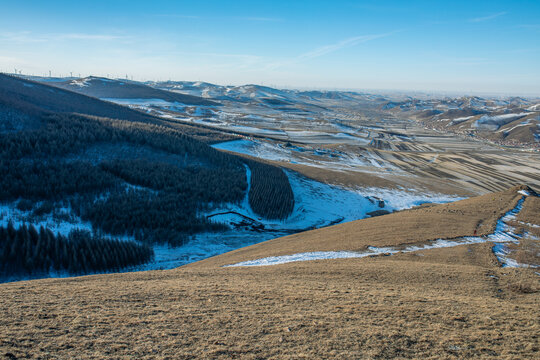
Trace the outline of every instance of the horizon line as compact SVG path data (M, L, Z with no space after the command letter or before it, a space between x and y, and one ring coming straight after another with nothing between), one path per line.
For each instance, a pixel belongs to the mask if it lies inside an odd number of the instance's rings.
M91 77L103 78L107 79L116 80L130 81L142 83L151 82L197 82L206 83L219 86L263 86L279 90L316 91L358 92L375 92L370 94L377 94L376 92L387 93L417 93L425 95L467 96L507 97L526 97L532 99L540 99L540 92L536 93L532 92L515 92L493 91L460 90L428 89L424 88L420 89L404 88L388 88L382 87L378 88L368 87L336 87L314 86L301 86L278 84L272 84L263 82L257 83L242 83L238 85L207 81L203 80L180 80L166 79L168 80L155 79L137 80L132 77L120 77L110 76L92 74L85 76L53 76L8 72L0 70L0 74L22 77L26 77L60 79L81 79Z

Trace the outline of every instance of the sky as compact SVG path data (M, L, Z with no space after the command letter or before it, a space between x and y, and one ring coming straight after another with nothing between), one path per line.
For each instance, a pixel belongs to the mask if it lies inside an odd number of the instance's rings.
M133 0L129 1L100 0L84 1L0 0L0 71L11 73L16 69L24 74L64 76L89 76L128 77L137 80L178 80L205 81L224 85L261 84L269 86L309 89L373 89L476 93L496 93L512 95L540 95L540 1L435 1L298 1L292 0L255 1L192 1Z

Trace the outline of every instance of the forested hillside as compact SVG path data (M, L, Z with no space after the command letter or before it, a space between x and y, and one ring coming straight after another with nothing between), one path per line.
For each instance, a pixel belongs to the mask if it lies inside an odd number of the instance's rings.
M94 233L92 239L98 234L106 234L129 237L137 244L183 246L191 236L199 232L225 230L225 225L213 222L203 215L213 207L228 203L238 203L244 199L247 187L246 164L252 169L250 203L255 213L268 218L285 218L292 212L293 196L287 177L281 169L254 161L248 161L227 153L221 152L194 138L183 132L183 127L169 126L158 119L130 109L52 87L0 75L0 155L0 204L27 212L29 222L37 223L45 217L54 217L63 211L65 216L90 223ZM24 265L24 272L36 262L32 261ZM83 257L92 255L83 250ZM78 271L86 272L84 266Z
M149 246L127 241L110 240L93 236L88 232L82 231L72 231L68 236L56 235L49 230L42 227L38 230L32 225L28 226L24 225L16 230L10 222L7 227L0 227L0 280L21 276L38 276L53 271L60 274L65 273L75 275L99 272L118 271L127 267L141 264L151 260L154 255L153 250Z
M45 114L78 114L91 115L104 118L126 120L130 122L136 122L149 123L164 126L178 130L183 134L208 142L222 141L231 139L231 135L213 130L201 125L182 123L155 117L145 113L123 106L53 86L0 73L0 132L13 131L37 127L41 124L39 119Z

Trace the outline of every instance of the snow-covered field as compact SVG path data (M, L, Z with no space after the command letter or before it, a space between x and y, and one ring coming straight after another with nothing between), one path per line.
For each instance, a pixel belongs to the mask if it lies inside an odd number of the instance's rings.
M245 134L264 136L270 136L275 139L315 145L320 144L332 144L367 145L371 140L368 132L338 123L333 114L320 113L318 118L311 117L309 112L292 113L279 107L255 105L245 105L235 104L233 108L217 108L213 106L190 106L176 102L170 102L160 99L101 98L104 100L131 107L169 119L186 122L192 122L220 128Z

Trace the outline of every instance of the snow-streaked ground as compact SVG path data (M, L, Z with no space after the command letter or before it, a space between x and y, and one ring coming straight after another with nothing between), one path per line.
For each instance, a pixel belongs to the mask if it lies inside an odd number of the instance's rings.
M386 189L372 188L350 189L330 185L311 180L291 171L286 171L295 196L295 206L292 214L283 221L262 219L251 210L247 195L241 203L223 206L203 215L211 215L231 211L238 213L220 214L212 217L213 221L226 223L232 230L219 233L206 233L194 235L184 247L170 248L166 245L154 245L155 261L124 271L159 269L170 269L253 244L300 231L366 218L371 211L380 210L395 211L428 202L438 203L459 200L456 196L424 193L406 189ZM268 141L243 139L214 145L215 148L239 152L265 159L303 163L307 165L347 170L368 169L375 171L391 171L391 165L369 152L362 156L348 154L340 151L320 148L315 145L289 146ZM62 209L64 216L54 217L51 213L38 220L31 219L30 214L16 209L15 203L0 205L0 225L6 225L10 218L16 226L30 222L38 227L42 225L50 228L53 232L67 235L72 229L81 229L92 230L91 224L71 214L70 208ZM159 99L108 99L108 100L148 110L155 107L186 111L183 104L167 102ZM289 131L295 137L315 137L322 133L317 131ZM246 217L252 218L258 227L238 226ZM287 134L287 131L253 128L260 132ZM352 137L347 132L328 135L337 139ZM192 107L188 110L194 117L203 111ZM243 125L236 125L226 121L223 126L242 128ZM204 118L190 117L188 121L205 122ZM253 115L255 120L270 121L267 117ZM125 235L118 238L128 241L135 241L132 237ZM245 169L250 180L249 167ZM342 127L342 131L353 130Z
M426 202L435 202L440 203L459 200L458 198L445 195L427 194L397 190L378 192L377 189L351 190L329 185L305 178L292 172L287 172L292 187L295 195L295 207L290 217L283 221L262 219L250 209L247 195L240 204L225 206L212 211L208 215L229 211L234 211L251 218L264 225L266 231L254 231L247 229L234 229L221 233L205 233L195 235L189 243L182 247L176 248L170 248L165 245L154 246L156 257L155 262L138 267L139 270L162 269L170 269L274 238L286 235L292 232L365 218L368 212L381 209L375 196L385 200L385 209L391 211L404 209ZM217 221L232 225L238 223L245 218L235 214L224 214L212 218ZM247 178L250 179L249 167L247 170ZM372 196L372 201L368 200L368 196ZM248 180L248 192L250 183Z
M217 108L213 106L189 106L176 102L170 102L160 99L101 98L104 100L131 107L169 119L186 122L192 122L220 128L241 133L262 136L270 136L276 139L314 145L321 144L334 144L367 145L371 140L366 132L362 130L336 123L335 114L318 113L319 116L315 119L310 112L305 112L295 109L298 113L285 110L279 105L271 106L235 104L234 108ZM309 122L309 130L305 129L305 122Z
M113 98L101 98L103 100L115 103L121 105L128 106L141 109L143 110L147 110L151 107L161 107L166 109L171 110L183 111L186 106L185 104L177 102L169 102L158 98L152 99L135 99Z
M390 212L409 208L424 203L442 203L459 200L459 197L439 194L433 194L410 191L372 188L356 189L349 189L330 185L306 178L294 172L286 171L295 197L295 206L291 215L286 220L270 220L261 218L254 213L249 206L247 196L240 205L228 205L215 210L207 215L232 211L257 220L268 230L288 232L298 231L321 227L365 218L369 212L380 210L386 210ZM232 214L213 216L214 221L223 222L238 222L238 215ZM384 200L384 206L381 207L378 199ZM248 180L251 174L248 172Z
M516 113L497 115L492 116L484 115L475 122L473 126L477 128L483 128L491 130L497 130L501 126L516 119L529 115L531 113L525 112L521 113Z
M350 154L335 150L331 150L308 145L303 147L297 146L288 146L278 143L252 139L239 139L212 145L214 148L239 153L250 155L262 159L300 164L316 167L336 170L357 171L363 172L400 171L396 167L371 152L363 152L360 154Z
M366 218L368 212L381 209L392 211L408 208L426 202L446 202L460 199L445 195L426 194L401 190L383 190L375 188L351 190L318 182L304 177L293 172L287 172L295 197L295 205L292 215L283 221L262 219L251 210L247 195L239 205L230 205L215 209L207 215L228 211L234 211L254 219L259 223L264 225L264 230L258 231L248 228L234 228L234 224L240 222L242 218L234 214L219 215L213 218L215 222L222 222L231 226L231 230L226 232L197 234L184 246L172 249L166 245L154 245L155 258L153 262L124 271L160 269L170 269L250 245L299 231ZM46 226L54 232L68 235L71 230L78 229L92 230L91 224L71 214L70 209L66 208L61 210L66 216L59 219L49 214L37 221L31 221L30 213L18 210L15 203L5 203L0 205L0 225L6 226L10 218L16 227L24 223L32 223L37 227ZM131 236L109 236L105 237L117 238L127 241L135 241ZM379 200L375 198L384 199L384 208L379 208ZM246 167L247 178L250 179L250 169ZM248 180L248 191L251 184Z
M0 203L0 226L5 227L11 221L16 229L17 228L24 224L33 224L38 230L40 226L50 229L54 234L58 233L66 236L73 230L78 230L76 229L92 231L91 223L83 221L78 217L73 214L69 208L63 208L57 211L61 219L50 214L38 217L31 217L31 211L24 211L17 209L15 203Z
M305 178L292 172L287 172L292 187L295 195L295 207L290 217L283 221L262 219L250 210L247 195L240 205L230 205L213 210L209 215L226 211L234 211L254 219L264 225L266 231L254 231L247 229L235 229L222 233L205 233L195 235L189 243L182 247L176 248L170 248L161 245L153 247L157 257L154 262L140 267L139 270L160 269L170 269L274 238L286 235L292 232L365 218L368 212L382 209L378 206L378 202L374 197L384 198L386 210L393 211L412 207L421 203L430 202L442 203L461 199L456 197L397 190L377 191L378 189L351 190L329 185ZM244 219L236 214L227 214L213 217L214 221L223 222L232 226ZM251 174L248 168L248 180ZM366 197L372 196L372 202Z
M475 244L487 242L494 242L493 251L499 261L503 267L533 267L538 268L540 265L532 265L520 264L511 258L511 253L505 245L511 243L518 243L523 236L514 233L514 229L506 223L514 219L521 209L525 197L531 195L525 191L519 191L523 196L514 209L505 214L497 223L495 232L485 237L467 237L451 240L445 240L441 239L424 244L418 245L411 245L403 247L370 247L365 251L361 252L343 251L330 251L299 253L289 255L268 257L227 265L224 267L237 267L264 266L284 264L292 262L334 259L361 258L369 256L386 255L390 255L398 253L408 253L437 248L446 248L469 244Z

